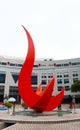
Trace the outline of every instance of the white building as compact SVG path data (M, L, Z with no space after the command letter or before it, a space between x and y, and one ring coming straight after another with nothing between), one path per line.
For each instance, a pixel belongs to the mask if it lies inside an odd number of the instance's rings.
M70 89L71 85L78 80L80 80L80 58L75 58L75 59L57 60L50 59L38 60L35 61L32 74L32 85L34 90L36 90L37 86L41 83L42 83L43 90L54 75L56 80L55 82L55 86L54 90L53 95L55 95L59 93L62 87L64 87L65 91L64 96L64 101L68 102L67 101L68 95L74 94L70 92ZM24 61L23 59L16 58L12 58L0 57L0 102L2 102L5 96L8 95L10 96L8 97L15 97L18 103L19 101L20 103L20 97L18 91L18 76L21 68ZM80 93L75 93L76 101L79 101L80 99Z

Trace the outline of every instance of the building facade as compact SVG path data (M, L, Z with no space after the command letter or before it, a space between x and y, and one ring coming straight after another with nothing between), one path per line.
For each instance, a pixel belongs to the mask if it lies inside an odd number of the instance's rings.
M63 102L67 102L69 100L67 100L69 95L75 95L76 102L80 102L80 94L79 92L75 93L71 93L71 91L70 89L72 84L78 80L80 80L80 58L75 58L75 59L57 60L50 59L38 60L35 61L33 68L31 79L32 86L34 90L35 91L39 84L42 83L42 88L43 90L50 81L53 76L55 77L55 85L53 93L53 95L55 95L59 93L61 90L63 86L65 91L64 93L64 97ZM16 98L18 104L19 103L21 102L21 99L18 90L18 79L19 73L21 69L22 65L24 61L24 59L14 58L12 58L0 57L0 102L3 102L5 96L7 95L7 96Z

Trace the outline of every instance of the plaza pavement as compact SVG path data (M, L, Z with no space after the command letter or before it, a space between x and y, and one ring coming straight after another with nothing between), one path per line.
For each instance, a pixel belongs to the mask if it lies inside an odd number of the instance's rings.
M11 114L12 110L11 109L9 114L7 111L0 111L0 121L10 123L16 123L16 124L11 126L4 129L2 130L80 130L80 109L78 108L74 109L76 110L72 109L72 112L69 114L65 114L61 116L56 115L58 114L54 115L40 116L29 116L13 115ZM16 111L20 111L24 109L20 107L16 107ZM68 110L68 106L63 106L62 109L67 111Z
M16 124L12 126L11 126L8 128L2 129L5 130L80 130L80 122L67 122L69 123L65 123L53 124Z

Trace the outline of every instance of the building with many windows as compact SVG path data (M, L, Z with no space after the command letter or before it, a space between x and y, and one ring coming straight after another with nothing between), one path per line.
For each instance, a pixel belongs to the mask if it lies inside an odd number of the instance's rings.
M65 91L63 102L67 102L69 100L67 100L69 95L75 95L76 101L77 103L80 99L80 93L71 93L70 89L72 84L78 80L80 80L80 58L75 58L75 59L57 60L50 59L38 60L35 61L33 68L31 79L32 86L34 90L35 91L37 87L41 82L42 84L42 88L43 90L50 81L53 76L54 76L56 80L55 81L55 85L53 95L55 95L59 93L61 90L63 86ZM0 57L0 102L3 102L5 96L8 95L10 96L8 97L15 97L17 101L18 104L19 102L20 104L21 100L18 90L18 78L20 70L24 61L24 59L14 58L12 58Z

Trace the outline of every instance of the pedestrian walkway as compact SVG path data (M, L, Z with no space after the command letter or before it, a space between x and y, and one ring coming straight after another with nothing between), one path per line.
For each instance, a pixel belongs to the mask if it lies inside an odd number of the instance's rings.
M70 122L66 123L50 124L16 124L12 126L11 126L8 128L2 129L5 130L80 130L80 121L76 122L71 122L69 123Z
M73 109L72 108L72 112L69 114L60 115L56 114L53 115L54 110L53 112L49 112L49 114L42 116L44 115L40 116L30 116L16 115L12 115L11 112L12 111L11 109L9 114L7 111L8 110L2 111L0 111L0 121L8 123L15 123L15 125L13 125L7 128L3 129L4 130L80 130L80 110L79 108L75 110ZM17 111L21 111L24 109L22 108L17 107L16 110ZM68 111L68 108L67 107L63 107L64 110Z

